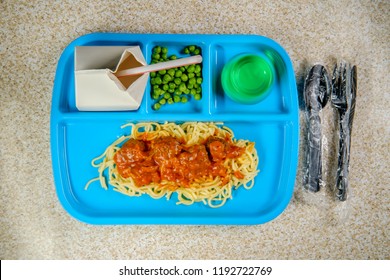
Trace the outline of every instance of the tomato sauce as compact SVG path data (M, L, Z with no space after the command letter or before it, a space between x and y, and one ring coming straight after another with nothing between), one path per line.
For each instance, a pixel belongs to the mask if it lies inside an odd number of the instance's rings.
M230 139L224 139L216 137L209 137L205 143L187 146L178 139L173 137L162 137L151 141L130 139L116 153L114 158L119 174L124 178L133 178L136 186L140 186L147 185L151 183L159 183L163 180L169 181L176 187L187 187L196 180L207 181L212 180L218 176L222 179L223 185L229 181L229 171L224 165L225 159L232 159L240 157L244 153L245 148L234 145ZM232 174L240 179L244 178L242 173L237 171Z

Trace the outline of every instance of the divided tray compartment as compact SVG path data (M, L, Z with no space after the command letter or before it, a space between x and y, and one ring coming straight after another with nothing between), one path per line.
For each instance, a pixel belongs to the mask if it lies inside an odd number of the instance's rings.
M203 79L209 76L208 64L209 54L207 42L197 41L194 38L190 36L186 38L184 37L180 40L176 40L176 36L168 36L160 39L150 40L147 46L145 59L149 64L151 61L151 57L154 47L159 46L163 46L168 48L168 56L175 55L179 58L190 56L182 53L183 49L188 46L193 45L200 47L202 51L201 55L203 60L202 65L202 73ZM161 118L160 116L173 114L172 115L180 118L180 115L187 114L203 115L208 112L208 99L203 97L202 99L198 101L194 100L192 96L189 96L191 102L181 103L181 102L164 106L160 110L156 111L151 108L154 102L151 97L151 87L150 82L148 82L145 93L146 101L145 107L147 114L152 116L156 115L157 118ZM203 83L202 92L204 92L205 88Z
M51 145L54 179L58 198L67 212L80 221L93 224L232 224L237 225L265 223L280 215L289 203L293 192L298 158L299 129L297 92L292 64L285 50L275 42L265 37L253 35L207 35L94 33L80 37L67 46L62 54L58 64L53 90L51 124ZM164 198L156 200L146 195L139 197L128 197L110 189L106 191L95 181L86 192L84 188L87 182L98 175L96 168L91 166L91 160L101 154L105 148L120 136L129 133L129 128L120 129L124 123L141 121L171 121L180 123L186 121L207 121L222 122L232 129L237 139L247 139L254 142L259 155L259 173L255 179L255 185L250 191L243 188L233 191L233 199L227 201L223 207L214 209L200 203L196 203L190 206L176 205L176 195L168 201ZM185 104L166 105L156 112L152 108L153 101L150 94L150 83L148 82L142 103L138 111L104 112L79 112L75 105L74 78L74 47L83 45L94 46L128 46L139 45L147 62L150 63L153 48L158 45L168 47L169 53L184 56L179 53L186 45L196 45L202 48L202 100L192 100ZM236 103L224 96L220 80L220 75L224 64L234 56L246 52L259 54L274 63L276 74L276 82L272 92L264 101L253 105L244 105Z

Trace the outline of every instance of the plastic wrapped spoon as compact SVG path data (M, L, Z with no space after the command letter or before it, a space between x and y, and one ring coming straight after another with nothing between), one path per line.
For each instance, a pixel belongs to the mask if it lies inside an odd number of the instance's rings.
M307 167L304 176L304 184L306 189L313 192L319 192L322 182L322 137L320 112L327 102L331 91L331 82L325 67L321 65L314 65L311 69L306 78L304 88L304 98L306 106L306 116L308 124L308 132L307 136L308 146L306 156L306 163Z

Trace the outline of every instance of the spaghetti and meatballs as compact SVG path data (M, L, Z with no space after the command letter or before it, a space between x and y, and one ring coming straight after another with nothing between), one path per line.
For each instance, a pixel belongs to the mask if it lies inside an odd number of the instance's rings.
M99 180L102 186L107 189L105 170L108 170L107 177L108 183L113 186L116 191L131 196L139 196L143 194L147 194L154 198L165 197L169 199L176 192L178 196L178 203L188 205L202 201L212 207L221 207L232 195L232 189L236 189L242 186L249 189L253 186L255 177L257 173L258 158L254 143L246 140L237 140L230 129L215 123L187 122L182 124L168 123L148 123L126 124L132 128L129 136L123 136L109 146L103 154L92 161L92 165L99 169L99 177L88 182L86 189L92 181Z

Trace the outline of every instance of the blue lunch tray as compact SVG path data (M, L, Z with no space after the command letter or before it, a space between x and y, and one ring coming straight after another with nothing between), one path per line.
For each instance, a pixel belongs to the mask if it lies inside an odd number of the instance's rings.
M204 225L208 224L241 225L260 224L272 220L283 212L292 197L298 161L299 132L298 101L294 72L291 60L285 50L278 44L270 39L255 35L205 35L93 33L78 38L68 45L63 52L59 61L54 82L51 116L51 147L54 178L58 198L65 209L70 215L81 221L92 224L191 224ZM258 152L260 172L255 179L255 185L250 191L243 188L233 191L233 198L220 208L213 209L202 203L196 203L190 206L176 205L177 201L175 195L168 201L164 198L156 200L146 195L139 197L130 197L114 191L101 188L98 182L93 183L87 191L83 188L90 179L97 177L97 169L91 166L91 160L99 155L115 140L120 136L129 134L129 129L119 128L125 123L139 121L172 121L176 122L193 121L220 121L233 130L235 138L253 141ZM180 57L179 51L190 44L202 47L203 67L202 100L181 104L167 105L157 111L151 109L153 102L150 95L150 83L148 83L142 104L137 111L108 112L79 112L75 105L74 54L75 46L133 46L140 45L145 58L149 63L153 47L157 45L169 47L169 54L176 54ZM253 53L261 55L274 64L276 75L276 82L270 95L260 103L252 105L237 104L224 95L220 81L220 77L223 66L232 58L240 53Z

